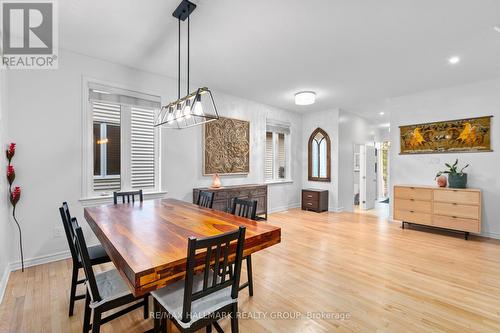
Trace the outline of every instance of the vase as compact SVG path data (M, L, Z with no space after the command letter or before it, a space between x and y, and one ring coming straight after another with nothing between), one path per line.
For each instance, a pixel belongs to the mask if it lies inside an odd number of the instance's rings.
M220 178L218 174L214 174L212 180L211 188L220 188L221 186L221 182Z
M443 175L442 175L438 177L436 181L437 181L437 185L440 187L446 187L447 185L447 177Z
M467 182L467 175L468 174L464 173L457 174L459 173L455 174L449 174L448 177L449 187L452 188L466 188Z

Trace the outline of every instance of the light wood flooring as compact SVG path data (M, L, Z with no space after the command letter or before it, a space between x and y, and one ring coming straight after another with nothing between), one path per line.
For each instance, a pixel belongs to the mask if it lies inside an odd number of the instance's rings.
M371 216L351 213L313 213L296 209L270 215L269 222L282 227L282 243L253 255L255 295L249 298L247 289L241 292L239 301L241 314L240 332L428 332L500 332L500 241L475 237L466 242L461 235L415 228L402 230L400 224ZM28 268L24 273L17 271L11 274L3 302L0 306L0 332L81 332L83 307L83 301L77 301L74 317L67 317L71 261L66 260ZM138 309L130 314L104 325L101 332L142 332L152 327L152 320L142 320L142 310ZM228 320L221 323L226 332L230 332Z

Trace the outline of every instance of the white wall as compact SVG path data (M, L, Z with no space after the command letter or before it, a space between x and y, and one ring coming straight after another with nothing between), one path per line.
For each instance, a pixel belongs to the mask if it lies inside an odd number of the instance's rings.
M5 176L6 172L7 158L6 160L5 152L8 142L7 116L6 101L7 92L6 81L6 73L4 69L0 69L0 153L0 301L1 301L7 281L8 275L8 265L10 260L11 246L11 239L16 231L13 228L12 222L9 214L10 204L8 201L8 183Z
M390 176L392 185L401 184L422 184L435 185L434 179L436 172L442 169L445 162L453 161L458 157L461 164L471 163L467 170L469 179L468 186L481 189L483 193L483 234L494 237L500 238L500 178L498 174L500 163L500 109L500 80L494 80L450 88L419 93L393 99L389 106L391 111L391 142L392 146L390 154L391 172ZM399 155L399 126L436 121L449 120L488 115L493 115L491 136L493 152L475 153L442 154Z
M356 144L373 144L374 136L375 133L371 122L366 119L345 110L340 110L339 119L339 145L338 156L339 166L338 199L338 206L347 211L353 211L354 205L354 184L359 182L359 173L357 173L358 179L354 179L355 175L353 171L353 163L355 148Z
M334 109L303 114L302 123L302 170L303 188L323 189L329 191L329 210L334 211L340 210L338 201L339 161L338 157L339 145L339 109ZM322 128L329 135L331 142L331 182L317 182L308 180L308 144L309 138L313 131L318 127Z
M285 209L291 206L298 206L300 202L301 170L300 150L301 130L300 124L301 116L297 113L285 111L244 99L218 93L214 97L221 115L222 116L250 121L251 141L250 173L247 175L221 176L222 186L246 183L262 183L264 179L264 164L266 119L272 119L291 123L291 137L292 159L291 172L294 183L278 184L272 184L268 185L269 197L268 203L270 211ZM170 196L188 201L192 200L192 187L210 186L212 179L202 175L202 127L195 127L187 130L177 131L166 131L165 150L168 161L166 163L166 172L168 180L167 187Z
M8 75L9 85L9 95L8 102L10 138L19 144L16 162L20 184L24 186L23 198L19 205L19 218L25 227L25 255L27 259L47 256L67 250L66 238L54 238L54 228L61 224L57 208L63 201L67 200L73 213L80 221L84 221L80 204L82 149L81 140L82 76L114 83L138 91L161 96L165 103L176 96L176 82L172 79L66 51L60 51L59 70L10 71ZM269 118L291 122L293 154L300 155L299 141L301 137L300 115L231 96L215 91L214 95L221 115L251 120L251 170L248 176L222 178L223 184L234 184L263 182L263 159L265 119ZM192 187L210 184L210 177L202 177L201 154L202 136L200 127L187 130L167 132L163 139L162 174L162 186L169 192L168 196L190 201ZM269 185L269 206L271 210L297 205L299 201L302 168L296 161L293 165L293 183Z

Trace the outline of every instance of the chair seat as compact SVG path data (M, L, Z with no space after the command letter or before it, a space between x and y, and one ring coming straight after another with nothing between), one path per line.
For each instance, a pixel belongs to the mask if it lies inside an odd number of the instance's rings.
M151 292L151 294L163 307L179 324L182 328L188 328L190 327L199 320L232 303L237 303L238 300L231 297L231 288L230 286L208 295L192 302L191 313L191 321L187 323L182 322L182 314L185 280L180 280L170 285L158 290ZM203 287L203 275L195 275L193 281L193 292L201 291ZM211 272L209 279L210 282L213 276Z
M130 290L121 276L117 269L113 269L97 274L96 273L95 277L101 301L91 303L89 307L94 308L102 304L118 298L126 296L131 294ZM89 287L89 292L91 292L90 289Z
M102 245L98 245L94 246L88 247L89 256L90 258L91 264L95 265L96 264L105 263L111 261L105 250Z

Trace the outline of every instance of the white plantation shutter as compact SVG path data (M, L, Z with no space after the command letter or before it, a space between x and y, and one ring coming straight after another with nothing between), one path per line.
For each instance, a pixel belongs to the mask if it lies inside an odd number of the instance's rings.
M286 166L285 141L285 135L281 133L279 134L278 135L278 170L276 170L277 174L276 175L277 178L286 178Z
M120 124L120 113L121 107L119 104L115 104L103 103L94 101L92 102L93 112L93 122L102 122L116 124Z
M266 180L273 179L273 163L274 158L273 149L273 133L271 132L266 132L266 137L265 158L265 178Z
M290 124L268 119L266 122L266 135L265 158L265 180L268 181L285 180L290 175L289 170L289 165L290 161L289 156Z
M131 107L131 185L133 189L150 189L155 187L155 134L154 127L154 110L134 107Z

